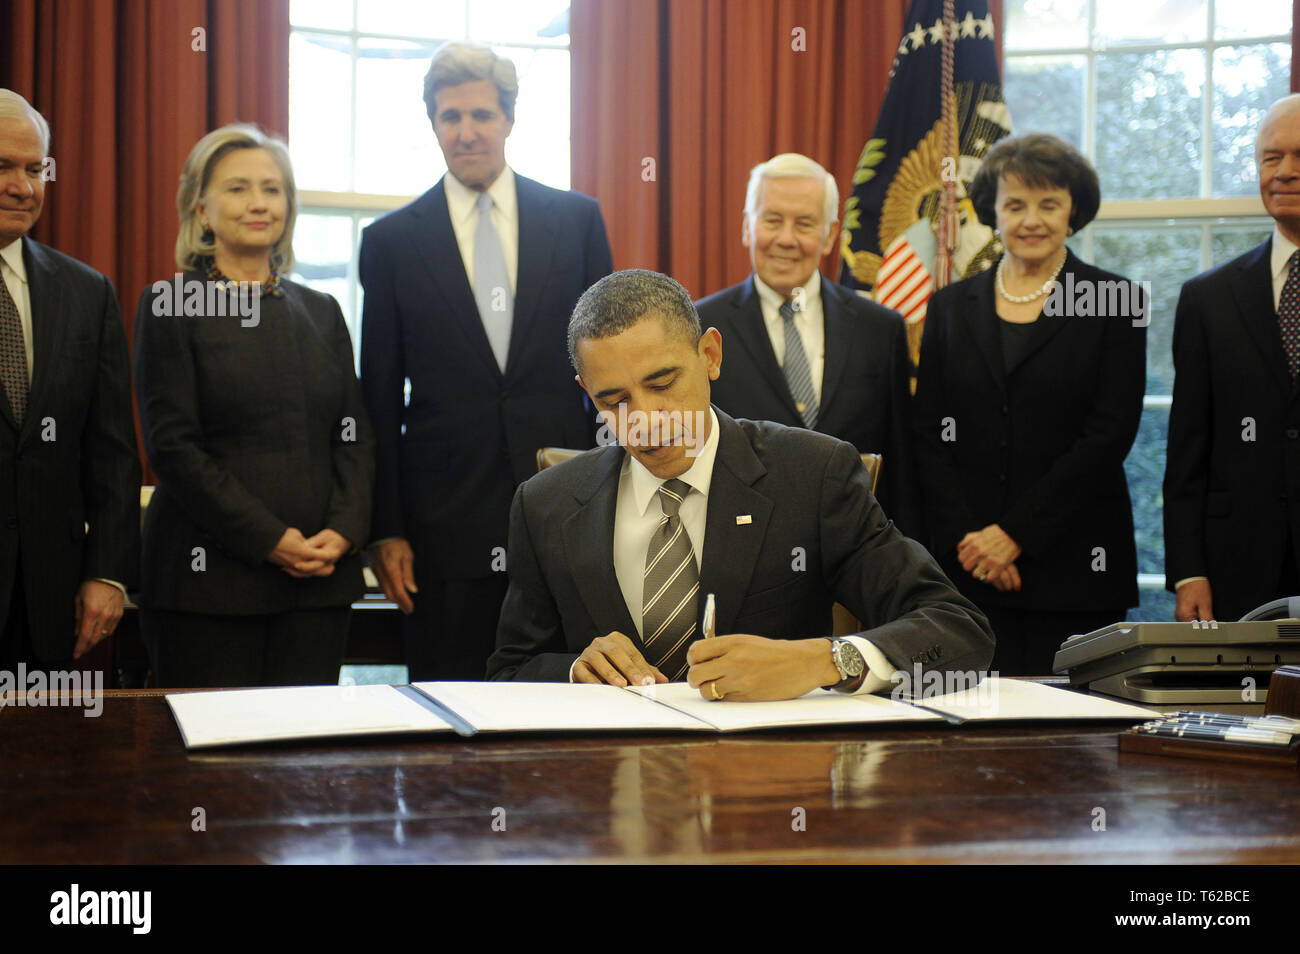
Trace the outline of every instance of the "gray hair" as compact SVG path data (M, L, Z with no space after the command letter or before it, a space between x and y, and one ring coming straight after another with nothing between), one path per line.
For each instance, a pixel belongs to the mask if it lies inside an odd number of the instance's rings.
M429 119L434 120L436 109L436 95L442 88L475 81L491 80L497 88L502 110L507 120L513 122L518 91L518 83L515 65L511 60L499 56L489 47L461 41L451 41L443 44L435 51L428 71L425 76L423 97Z
M237 149L262 149L269 153L278 166L283 179L287 207L283 232L271 252L271 268L287 273L293 263L292 240L297 214L296 188L287 146L282 139L264 133L256 125L236 123L224 126L205 135L192 149L184 165L177 196L180 225L175 248L177 265L183 270L192 270L200 266L201 260L215 254L215 244L212 235L204 230L197 214L197 206L206 194L213 169L224 156Z
M1267 127L1276 122L1289 117L1300 110L1300 94L1293 93L1279 99L1270 105L1259 125L1256 138L1255 151L1256 163L1260 158L1260 138Z
M776 156L752 168L748 182L744 212L749 216L757 215L763 180L770 178L819 178L824 182L823 223L828 230L831 223L837 220L839 193L833 176L821 165L809 157L795 153L785 153Z
M48 154L50 141L50 130L47 120L23 96L9 89L0 88L0 118L29 119L35 124L42 139L42 152Z
M670 335L696 344L702 333L699 317L690 295L684 287L667 275L642 268L615 272L599 280L584 292L576 304L568 326L568 351L573 368L581 374L577 354L577 346L580 340L608 338L622 333L652 313L664 321Z

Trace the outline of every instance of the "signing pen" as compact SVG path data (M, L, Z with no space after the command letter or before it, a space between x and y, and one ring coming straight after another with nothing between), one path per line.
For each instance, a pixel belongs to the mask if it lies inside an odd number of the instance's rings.
M716 608L715 597L713 593L707 593L703 615L702 626L702 633L704 638L712 638L716 636Z

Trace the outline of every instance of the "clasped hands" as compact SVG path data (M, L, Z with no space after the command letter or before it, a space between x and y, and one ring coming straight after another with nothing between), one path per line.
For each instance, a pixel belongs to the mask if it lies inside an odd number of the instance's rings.
M287 574L298 579L331 575L337 561L350 551L352 543L334 530L325 529L306 539L297 528L289 527L266 559L278 566Z
M837 684L841 680L832 660L830 641L824 638L796 640L771 639L746 633L696 640L689 648L687 682L709 700L755 701L789 699L801 696L814 688ZM648 662L630 638L618 631L593 640L573 665L572 676L575 682L608 684L623 687L630 685L651 685L671 681L657 668Z
M967 533L957 545L957 555L962 567L977 580L988 584L1003 592L1021 590L1021 579L1015 561L1022 552L1021 548L998 524L992 524L980 530Z

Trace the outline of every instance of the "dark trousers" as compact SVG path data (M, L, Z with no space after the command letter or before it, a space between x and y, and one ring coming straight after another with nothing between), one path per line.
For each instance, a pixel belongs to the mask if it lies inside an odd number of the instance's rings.
M404 620L404 640L410 681L483 681L486 676L486 661L494 650L497 625L508 584L507 575L503 572L490 577L461 580L442 580L420 577L417 570L416 582L419 592L413 595L414 613Z
M1004 676L1042 676L1052 674L1054 657L1062 642L1074 634L1090 632L1124 619L1127 611L1123 608L1081 613L1065 613L1010 610L994 606L980 606L989 618L996 637L996 647L991 669Z
M21 564L16 564L7 617L0 622L3 629L0 633L0 670L16 673L18 664L23 662L28 670L61 671L71 671L75 667L71 654L75 641L73 634L68 634L67 644L69 652L64 658L52 658L38 657L33 648L21 569Z
M224 616L153 609L139 611L142 634L159 688L227 687L338 684L352 610L349 606L250 616Z

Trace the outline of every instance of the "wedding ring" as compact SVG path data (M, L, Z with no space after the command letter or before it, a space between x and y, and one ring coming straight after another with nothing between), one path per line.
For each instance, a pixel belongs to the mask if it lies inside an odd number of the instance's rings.
M980 581L984 581L988 575L982 570L978 570L975 574L976 579Z
M725 698L718 691L716 680L710 682L710 686L714 701Z

